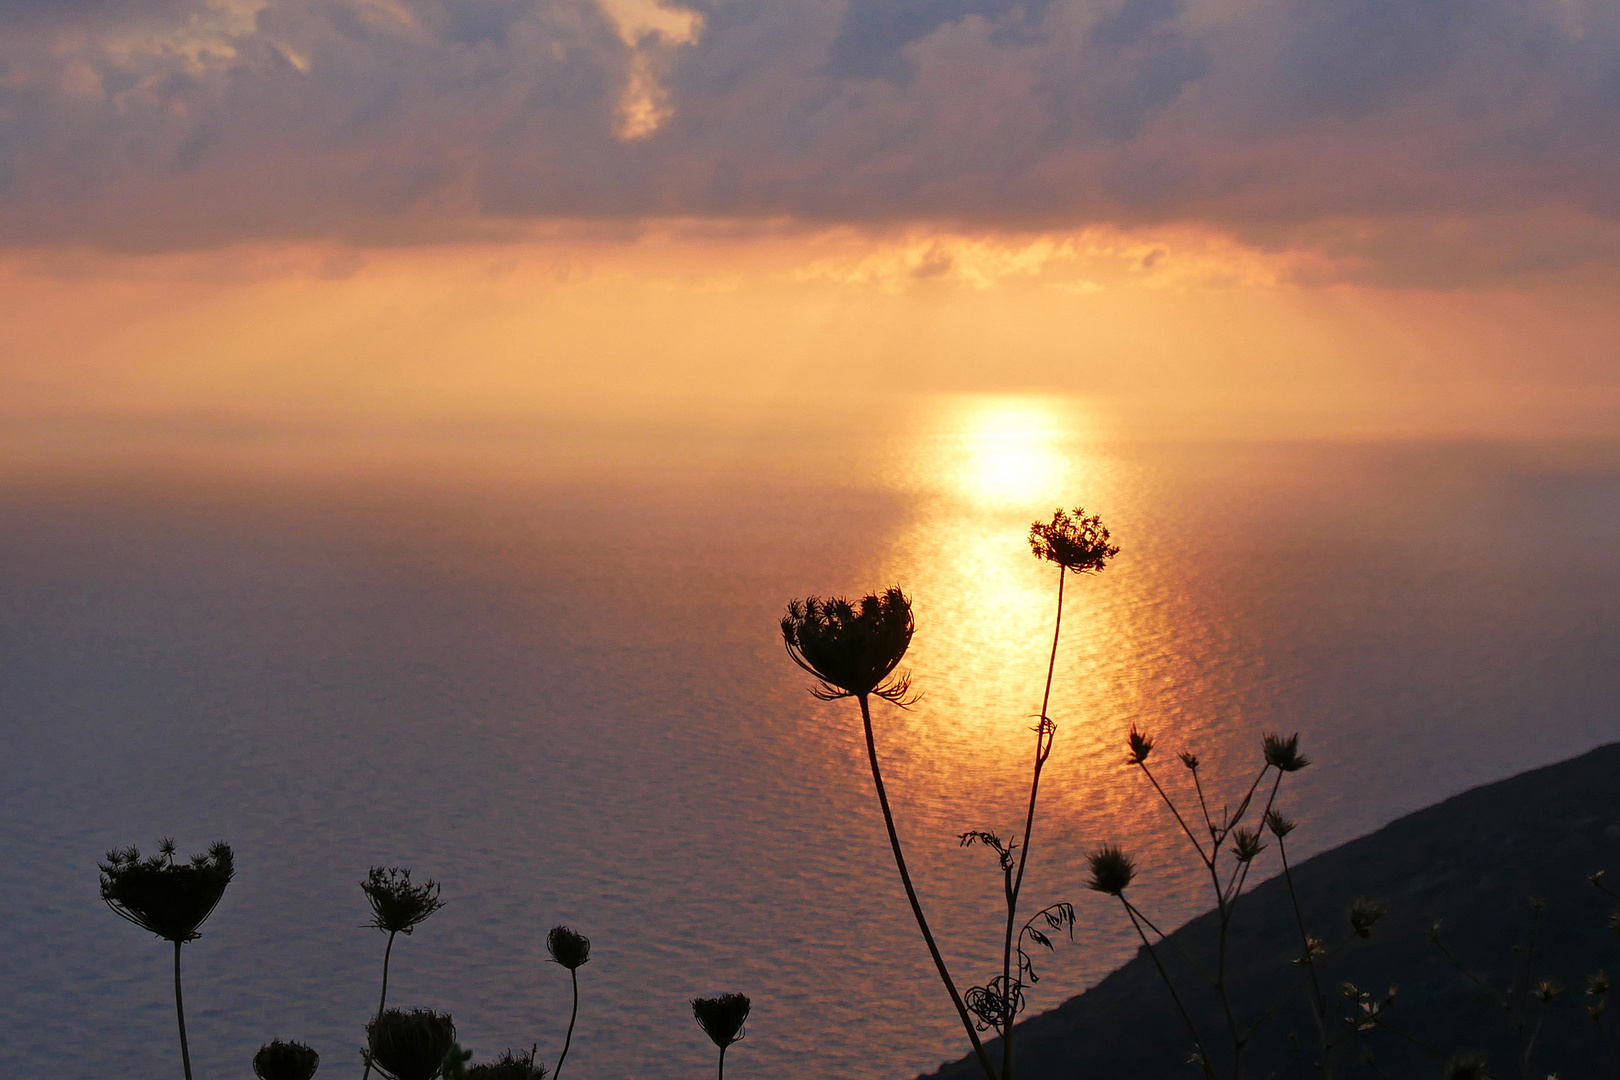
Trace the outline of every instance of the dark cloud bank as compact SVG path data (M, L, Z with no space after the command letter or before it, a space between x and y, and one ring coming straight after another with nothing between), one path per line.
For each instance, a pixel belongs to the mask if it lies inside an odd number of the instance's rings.
M634 18L635 0L219 0L0 0L0 239L11 244L73 240L137 247L202 245L242 239L337 235L390 241L462 235L532 218L618 219L681 215L872 223L931 221L969 229L1202 221L1263 245L1320 247L1398 278L1547 270L1620 260L1620 9L1612 0L897 0L698 0L701 31L684 45ZM650 135L622 138L627 86L664 117Z

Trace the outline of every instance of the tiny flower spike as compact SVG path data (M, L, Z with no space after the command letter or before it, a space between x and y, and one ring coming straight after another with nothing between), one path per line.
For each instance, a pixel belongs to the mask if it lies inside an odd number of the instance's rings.
M1279 840L1284 838L1295 829L1296 824L1282 815L1280 812L1274 810L1267 813L1265 817L1266 826Z
M790 602L780 625L786 650L794 662L821 682L811 693L823 700L874 695L897 704L909 704L909 676L894 674L911 641L916 626L909 601L898 587L890 587L881 594L870 594L854 602L841 598L822 599L815 597Z
M373 911L373 917L368 925L388 933L377 1019L381 1021L385 1007L392 945L397 934L411 935L415 927L445 905L440 898L440 884L431 879L419 884L412 884L409 868L372 866L367 877L360 885ZM368 1057L362 1080L369 1076L372 1065Z
M693 998L691 1004L696 1021L720 1051L717 1078L723 1080L724 1061L726 1049L743 1038L751 1006L751 1000L744 994L732 992L711 998Z
M1110 533L1097 516L1085 516L1083 508L1076 508L1072 515L1060 508L1055 511L1050 523L1036 521L1031 527L1029 539L1033 553L1038 558L1061 566L1064 570L1078 573L1102 571L1109 560L1118 554L1120 549L1110 542Z
M1178 758L1187 769L1194 771L1198 769L1200 762L1198 757L1190 752L1184 751L1178 754Z
M1387 907L1376 900L1365 897L1357 897L1350 904L1347 915L1352 930L1361 939L1370 939L1374 928L1387 912Z
M1133 860L1116 845L1106 844L1092 852L1087 857L1091 875L1086 884L1089 889L1109 895L1120 896L1133 880L1135 869Z
M167 837L161 842L159 855L143 859L136 847L109 850L106 861L99 864L101 896L110 908L122 918L174 944L174 980L176 1012L184 1076L192 1080L183 1004L180 957L182 944L199 938L198 928L210 916L234 875L233 849L221 840L212 844L206 854L193 856L188 864L175 862L176 845Z
M1590 997L1604 998L1610 989L1610 982L1605 970L1601 970L1588 977L1586 992Z
M1244 864L1252 862L1265 848L1258 830L1246 828L1239 828L1234 833L1234 842L1229 850L1238 862Z
M278 1040L263 1045L255 1055L252 1061L253 1073L261 1080L311 1080L319 1065L319 1055L313 1048L298 1042Z
M1301 770L1310 764L1310 760L1298 752L1299 734L1296 733L1286 739L1277 734L1267 733L1263 735L1263 751L1267 764L1285 773Z
M1532 989L1533 996L1543 1004L1549 1004L1560 996L1564 988L1552 978L1539 980Z
M363 1053L368 1065L375 1066L388 1080L434 1080L439 1077L456 1039L456 1029L451 1017L425 1009L409 1010L389 1009L366 1025L367 1046Z
M1133 724L1128 735L1129 755L1127 759L1127 765L1143 765L1147 760L1155 744L1155 740L1147 734L1142 732Z
M564 1046L557 1061L555 1076L559 1078L571 1044L571 1038L577 1017L579 998L577 970L589 961L591 944L588 937L560 924L550 930L547 937L547 948L552 961L570 971L572 986L572 1008Z

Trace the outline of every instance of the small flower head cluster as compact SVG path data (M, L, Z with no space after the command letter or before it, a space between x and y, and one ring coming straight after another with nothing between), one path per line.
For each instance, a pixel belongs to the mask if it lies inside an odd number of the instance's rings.
M215 842L205 854L195 855L189 862L176 862L174 841L165 838L158 855L144 858L136 847L109 850L105 861L99 864L101 897L116 914L164 939L178 944L199 938L198 928L212 913L234 875L234 859L231 847L222 841Z
M780 624L785 648L796 664L819 680L820 686L811 692L823 700L874 695L902 705L910 704L908 675L894 674L910 643L916 627L909 600L898 587L891 587L880 594L870 594L855 601L840 598L792 600Z
M751 1009L751 1000L744 994L733 992L709 998L693 998L691 1004L695 1019L714 1044L722 1050L741 1040L745 1034L745 1025Z
M1109 560L1119 553L1119 547L1110 543L1110 533L1097 516L1086 516L1083 509L1077 507L1072 514L1060 508L1055 511L1051 522L1034 522L1028 535L1032 551L1037 558L1059 565L1063 570L1076 573L1099 572L1105 568Z
M420 884L412 884L410 870L393 867L386 868L373 866L361 886L374 912L370 925L387 932L411 934L416 926L445 905L439 897L440 887L432 878Z
M261 1080L311 1080L317 1070L320 1060L318 1052L303 1043L277 1039L260 1047L252 1061L253 1074Z
M1086 884L1090 890L1118 897L1131 883L1135 875L1135 862L1116 845L1105 844L1087 855L1090 877Z
M591 944L589 938L564 925L552 927L547 936L547 949L551 960L572 972L586 964L590 959Z
M456 1029L451 1016L426 1009L403 1010L395 1008L386 1010L366 1025L367 1046L362 1052L363 1058L390 1080L434 1080L439 1077L456 1041Z

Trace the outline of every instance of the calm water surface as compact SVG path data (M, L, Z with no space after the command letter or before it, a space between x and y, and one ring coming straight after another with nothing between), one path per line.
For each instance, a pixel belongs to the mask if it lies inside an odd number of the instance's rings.
M184 963L198 1077L241 1077L257 1044L277 1035L315 1044L327 1077L358 1070L359 1029L374 1002L384 937L368 929L358 881L371 863L404 864L442 880L448 907L395 949L390 1001L448 1009L479 1058L534 1042L553 1061L568 1014L566 973L543 961L546 928L566 921L595 939L569 1073L578 1079L701 1077L713 1062L686 999L738 988L756 1001L747 1039L729 1057L737 1077L907 1077L965 1049L901 897L870 788L854 706L816 703L781 650L775 623L789 597L903 584L920 624L910 663L925 699L908 714L881 707L879 741L920 889L964 984L994 973L998 878L986 853L957 849L964 828L1014 829L1049 638L1055 579L1028 555L1024 532L1060 502L1102 512L1125 551L1111 570L1072 587L1053 713L1059 724L1026 899L1076 901L1082 925L1044 965L1033 1007L1053 1007L1131 955L1128 925L1081 885L1085 850L1112 839L1138 854L1141 902L1173 924L1199 911L1198 879L1123 758L1122 734L1134 720L1170 749L1195 748L1230 791L1254 769L1262 730L1298 730L1316 764L1283 791L1306 850L1323 849L1455 791L1620 737L1620 448L1608 445L1113 445L1096 441L1061 402L961 398L917 408L898 434L516 441L480 459L412 452L251 458L14 457L0 476L0 832L7 916L0 924L0 971L9 994L0 1070L7 1076L178 1076L165 946L113 917L97 899L95 861L107 847L174 835L186 852L222 836L237 848L239 876Z

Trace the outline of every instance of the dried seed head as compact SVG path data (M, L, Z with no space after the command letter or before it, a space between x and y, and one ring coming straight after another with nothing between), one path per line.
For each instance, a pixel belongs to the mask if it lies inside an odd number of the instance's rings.
M515 1053L509 1049L499 1058L494 1061L471 1066L466 1072L466 1080L542 1080L547 1074L546 1067L535 1061L536 1049L532 1048L528 1053Z
M786 650L794 662L821 682L811 693L824 700L875 695L902 705L911 703L909 676L894 672L907 651L916 626L909 601L898 587L891 587L881 594L869 594L854 602L842 598L791 600L780 625Z
M319 1054L312 1048L300 1042L278 1040L262 1045L252 1060L252 1069L258 1080L311 1080L318 1068Z
M547 938L547 948L552 960L570 971L574 971L589 961L591 944L588 938L566 926L560 925L550 929Z
M1200 762L1198 757L1191 752L1183 751L1178 754L1178 758L1187 769L1194 771L1198 769Z
M745 1024L750 1012L751 1001L745 994L733 992L710 998L693 998L691 1003L695 1019L717 1047L723 1049L741 1040L745 1034Z
M1072 515L1059 507L1049 523L1033 522L1029 536L1030 547L1037 558L1059 565L1065 570L1080 573L1101 571L1120 549L1111 543L1109 530L1102 525L1098 516L1086 516L1082 508L1076 508Z
M1601 997L1606 995L1610 988L1610 981L1605 971L1600 969L1596 974L1588 976L1586 990L1588 996Z
M1135 871L1133 860L1116 845L1105 844L1092 852L1087 857L1091 877L1086 884L1089 889L1109 895L1120 896L1133 880Z
M1266 827L1279 839L1284 838L1296 828L1296 823L1285 817L1277 810L1267 811L1264 819Z
M389 1009L366 1025L367 1045L365 1056L370 1063L391 1080L434 1080L439 1077L456 1039L456 1030L451 1016L424 1009L405 1010Z
M1234 834L1234 842L1229 850L1240 863L1250 863L1264 850L1265 846L1261 841L1258 830L1247 828L1238 828Z
M182 864L174 862L175 844L166 837L160 846L160 855L142 859L136 847L109 850L106 861L99 864L101 897L122 918L171 942L182 943L199 938L198 928L214 910L235 873L232 848L221 840L211 845L208 852Z
M1536 983L1532 990L1532 994L1536 999L1544 1004L1549 1004L1563 993L1563 987L1551 978L1545 978Z
M1369 939L1376 925L1387 913L1387 906L1376 900L1366 897L1356 897L1348 907L1347 918L1353 931L1360 939Z
M439 898L440 885L431 878L418 886L411 883L411 870L394 867L387 868L372 866L367 879L360 884L374 912L370 925L387 932L411 934L416 926L445 905Z
M1444 1080L1489 1080L1489 1075L1486 1071L1486 1058L1484 1054L1476 1051L1460 1051L1452 1056L1445 1065Z
M1130 752L1126 763L1130 765L1140 765L1145 763L1155 744L1155 740L1149 735L1140 731L1133 722L1128 735L1128 744Z
M1295 733L1286 739L1274 733L1264 733L1263 738L1263 752L1267 764L1284 772L1295 772L1310 765L1310 760L1298 752L1299 734Z

